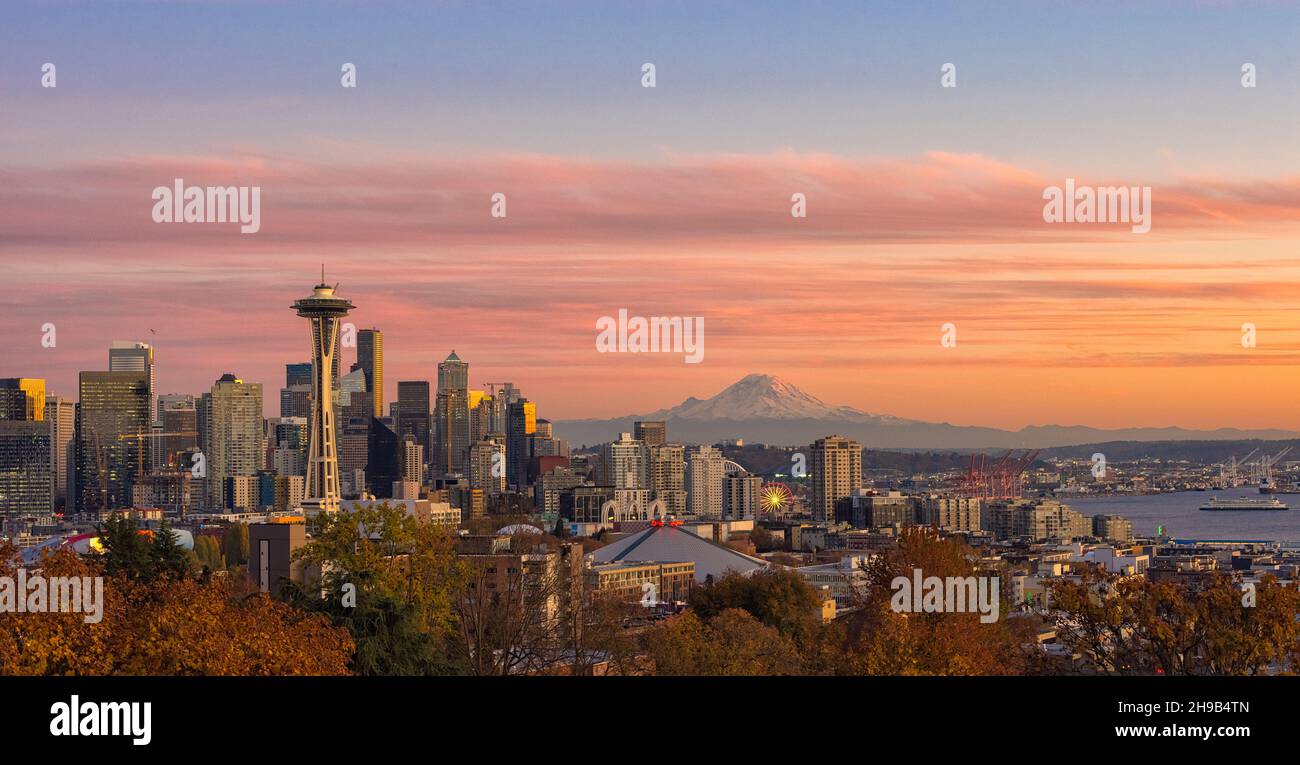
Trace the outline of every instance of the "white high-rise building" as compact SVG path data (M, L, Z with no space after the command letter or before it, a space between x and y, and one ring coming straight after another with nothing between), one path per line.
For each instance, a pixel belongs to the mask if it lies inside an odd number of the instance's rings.
M681 516L687 513L687 496L685 480L686 467L685 448L679 444L665 444L648 447L649 457L649 485L653 498L662 501L670 515Z
M206 456L208 505L211 509L228 508L253 509L252 489L246 488L247 478L256 486L255 478L262 467L264 451L262 405L262 384L247 383L231 374L225 374L215 382L210 392L204 395L204 408L205 423L203 452ZM232 477L242 480L231 482Z
M690 453L688 464L688 511L690 515L702 519L722 519L724 507L724 480L726 476L726 460L716 448L709 446L701 446Z
M489 437L470 446L467 463L470 489L482 489L485 495L494 495L504 493L506 489L506 444L498 437Z
M618 489L648 489L647 470L647 451L642 441L633 438L631 433L622 433L617 441L603 445L601 449L603 472L603 483Z
M724 520L755 520L759 513L763 480L761 476L742 472L734 472L727 475L724 480Z

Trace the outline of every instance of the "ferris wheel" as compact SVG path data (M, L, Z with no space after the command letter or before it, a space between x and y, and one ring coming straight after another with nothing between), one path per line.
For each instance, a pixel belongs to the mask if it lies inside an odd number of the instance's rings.
M793 508L794 500L793 494L789 487L783 483L776 482L766 484L762 487L760 498L760 508L763 514L770 516L780 516Z

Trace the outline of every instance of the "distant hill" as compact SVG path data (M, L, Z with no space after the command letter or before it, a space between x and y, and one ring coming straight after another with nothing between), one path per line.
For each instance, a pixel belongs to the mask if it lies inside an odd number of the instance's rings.
M801 446L826 435L839 434L861 441L865 447L883 449L937 449L1052 448L1088 444L1122 442L1228 441L1300 439L1300 432L1276 429L1246 430L1228 428L1205 431L1175 427L1103 429L1081 426L1041 425L1010 431L993 428L926 422L864 412L853 407L829 405L778 377L752 373L707 400L691 397L676 406L644 414L608 419L564 420L553 422L557 436L577 445L602 443L613 440L622 432L631 432L635 420L665 420L672 441L691 443L712 443L735 438L776 445Z

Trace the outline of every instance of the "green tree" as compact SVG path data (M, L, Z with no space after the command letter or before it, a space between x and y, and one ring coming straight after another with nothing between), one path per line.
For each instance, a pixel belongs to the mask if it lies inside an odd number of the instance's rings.
M293 555L307 570L318 572L304 587L289 589L290 600L305 609L328 614L336 625L347 627L355 642L351 670L360 674L395 674L416 675L449 674L461 671L457 652L452 649L455 628L453 605L464 577L447 529L417 519L402 508L382 501L330 515L320 514L309 521L310 541Z
M246 524L236 522L227 527L222 539L222 552L229 566L242 566L248 564L249 546L248 528Z
M195 538L194 551L200 564L211 571L221 571L226 569L226 559L217 540L213 536L204 535Z

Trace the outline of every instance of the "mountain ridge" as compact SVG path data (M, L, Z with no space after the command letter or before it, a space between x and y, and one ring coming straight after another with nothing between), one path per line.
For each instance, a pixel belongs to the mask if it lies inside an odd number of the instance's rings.
M1028 425L1014 431L982 426L967 426L907 419L885 414L874 414L849 406L833 406L776 376L756 373L746 375L707 400L689 396L678 405L643 414L620 417L554 421L556 435L575 444L591 444L614 440L620 432L631 431L635 420L664 420L668 425L670 440L706 444L734 438L773 444L800 445L833 433L854 438L870 448L1050 448L1105 441L1129 441L1283 439L1300 437L1300 432L1277 429L1252 429L1224 428L1200 430L1171 426L1106 429L1080 425Z

